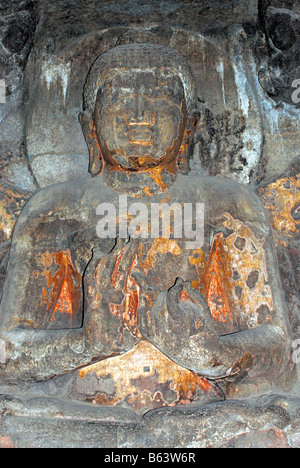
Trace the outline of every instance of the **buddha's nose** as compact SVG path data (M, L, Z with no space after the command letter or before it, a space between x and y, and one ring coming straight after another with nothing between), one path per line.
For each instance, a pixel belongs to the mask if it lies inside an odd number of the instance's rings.
M136 101L136 115L140 122L144 118L147 113L147 107L145 101L145 100L142 95L143 94L138 94Z
M133 109L129 119L128 120L129 125L144 125L153 126L154 124L154 115L149 108L149 104L146 101L143 96L139 94L136 98L135 103L134 109Z

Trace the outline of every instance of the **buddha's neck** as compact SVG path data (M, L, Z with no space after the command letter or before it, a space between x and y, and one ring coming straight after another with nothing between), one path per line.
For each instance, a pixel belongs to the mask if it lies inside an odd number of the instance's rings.
M160 167L159 166L154 168L139 172L133 172L118 170L107 165L103 174L106 185L118 192L126 195L138 197L150 196L165 192L175 183L177 176L178 170L175 164L167 167L164 166Z

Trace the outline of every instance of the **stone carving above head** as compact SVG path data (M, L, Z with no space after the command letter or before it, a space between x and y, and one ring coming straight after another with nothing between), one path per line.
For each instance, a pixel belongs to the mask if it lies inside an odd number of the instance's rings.
M277 102L283 102L294 105L300 103L293 100L293 95L300 84L300 58L299 54L300 42L300 11L298 14L284 5L280 8L272 6L270 2L260 2L265 5L261 7L260 22L262 35L257 44L256 53L260 63L259 80L262 87L267 93L272 98Z

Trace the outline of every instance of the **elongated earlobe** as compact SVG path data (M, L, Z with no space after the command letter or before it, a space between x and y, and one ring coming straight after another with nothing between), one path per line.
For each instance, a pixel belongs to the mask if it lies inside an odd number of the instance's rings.
M79 121L82 127L83 133L88 147L89 153L90 158L89 171L94 177L102 173L104 166L104 162L100 146L98 140L95 126L93 118L91 117L89 113L85 111L79 114Z
M198 120L198 115L197 114L187 117L187 122L181 147L180 148L180 152L178 162L179 169L182 174L186 174L190 172L189 160L190 160L193 141Z

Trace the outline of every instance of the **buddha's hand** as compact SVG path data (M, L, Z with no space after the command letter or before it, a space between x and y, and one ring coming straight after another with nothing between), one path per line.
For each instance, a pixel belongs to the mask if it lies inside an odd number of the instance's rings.
M167 356L178 364L193 371L212 379L223 378L230 374L232 366L237 362L237 355L223 347L219 337L209 308L203 296L193 288L190 282L185 282L179 278L170 290L159 294L151 308L144 303L140 306L138 325L142 336L147 339Z
M106 355L109 350L110 355L114 353L125 352L131 349L137 341L136 333L135 332L137 328L134 324L134 317L131 317L132 323L132 329L126 324L126 308L128 293L131 284L130 279L131 272L135 268L137 260L138 241L132 239L127 243L119 238L114 248L108 255L104 255L100 250L93 250L93 257L86 270L84 283L85 295L84 324L85 334L90 346L99 352L103 349ZM130 293L134 294L133 287Z

